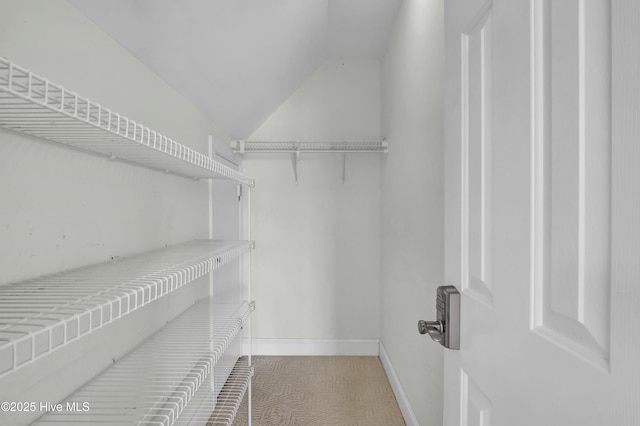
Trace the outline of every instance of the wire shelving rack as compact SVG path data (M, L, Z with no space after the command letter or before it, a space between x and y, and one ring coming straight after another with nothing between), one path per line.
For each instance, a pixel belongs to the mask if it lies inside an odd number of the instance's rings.
M195 240L187 243L127 258L12 284L0 286L0 377L7 375L80 338L166 295L239 257L254 246L253 242L243 241Z
M212 373L222 355L241 332L244 323L251 313L252 307L247 301L239 305L212 305L216 301L205 299L196 304L142 344L62 402L87 407L85 411L70 412L66 410L47 413L33 424L40 425L79 424L114 424L157 425L169 426L184 421L189 422L196 414L188 403L200 394L210 392L215 385ZM245 367L232 372L230 386L246 390L252 373L251 367ZM242 398L245 392L232 392L235 398Z
M241 330L255 305L251 303L222 306L209 298L199 302L115 364L65 400L80 411L47 412L36 424L116 424L163 425L182 424L198 417L209 416L214 408L215 424L231 424L245 392L251 393L251 356L243 364L240 360L229 377L222 356L234 339L240 339ZM41 360L48 355L141 308L238 258L255 246L252 241L195 240L191 242L109 262L0 286L0 379ZM227 166L162 134L98 104L9 61L0 56L0 127L40 138L54 143L160 171L194 179L230 179L253 188L254 180ZM83 413L83 405L73 404L81 400L89 402L91 409ZM218 406L209 397L219 393Z
M239 408L251 382L251 378L254 373L253 367L242 365L247 361L240 360L238 366L235 367L218 397L216 403L216 407L214 412L208 423L211 426L231 426L237 414Z
M196 179L227 178L250 186L254 186L254 180L216 161L209 157L122 115L112 111L5 59L0 56L0 126L9 129L80 149L154 169Z

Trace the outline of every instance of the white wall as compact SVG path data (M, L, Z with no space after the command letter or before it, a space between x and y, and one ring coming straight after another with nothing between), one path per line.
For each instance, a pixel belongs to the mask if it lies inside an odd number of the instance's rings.
M347 158L346 182L342 184L342 156L333 154L303 154L299 163L299 184L295 185L290 157L285 154L246 155L243 166L245 172L256 179L257 185L252 194L252 238L258 242L253 254L253 295L257 305L253 318L253 337L264 339L378 339L379 333L380 279L380 154L350 154ZM379 61L331 61L326 62L251 136L250 140L363 140L380 138Z
M60 147L34 138L0 129L0 285L104 261L197 238L206 238L208 234L208 183L172 176ZM196 109L69 4L61 0L3 0L0 16L0 55L78 93L206 154L208 134L216 134L221 141L228 139ZM142 309L53 354L43 363L35 363L0 381L0 401L57 401L126 352L136 343L200 298L208 294L208 282L205 278L156 303ZM25 423L25 419L0 416L2 425Z
M435 317L435 289L443 283L443 92L444 77L443 0L405 0L402 4L392 36L382 63L382 131L389 141L389 155L383 160L382 181L382 316L381 339L417 419L421 426L442 425L443 348L426 337L418 334L416 324L419 319L431 319Z

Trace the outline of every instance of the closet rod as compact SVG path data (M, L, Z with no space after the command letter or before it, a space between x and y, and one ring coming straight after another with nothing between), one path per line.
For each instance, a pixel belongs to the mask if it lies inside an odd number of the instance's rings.
M294 154L303 153L388 153L388 144L385 139L380 141L231 141L231 147L235 153L243 154L248 153L290 153Z

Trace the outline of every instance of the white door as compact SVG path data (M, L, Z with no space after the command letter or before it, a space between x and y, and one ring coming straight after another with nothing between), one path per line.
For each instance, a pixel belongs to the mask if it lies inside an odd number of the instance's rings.
M445 352L445 426L640 426L640 171L640 34L640 1L633 0L446 0L446 251L445 278L462 292L461 350Z

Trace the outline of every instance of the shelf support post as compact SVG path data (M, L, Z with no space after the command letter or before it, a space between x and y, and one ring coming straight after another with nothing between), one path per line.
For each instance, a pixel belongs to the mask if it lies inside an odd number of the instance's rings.
M344 186L346 179L346 162L347 154L345 153L343 153L343 158L342 177L342 183Z

